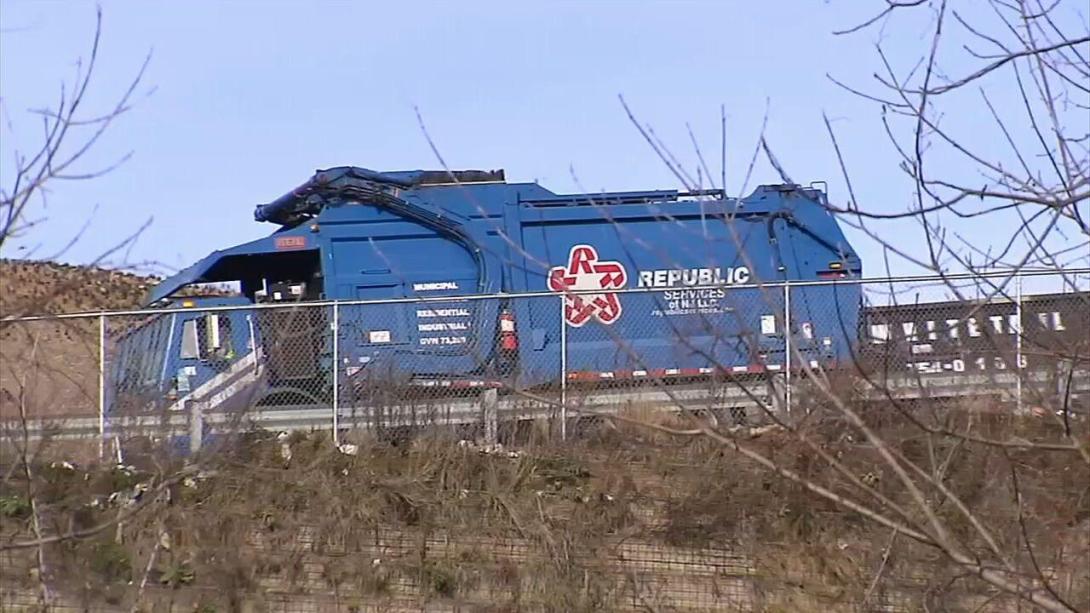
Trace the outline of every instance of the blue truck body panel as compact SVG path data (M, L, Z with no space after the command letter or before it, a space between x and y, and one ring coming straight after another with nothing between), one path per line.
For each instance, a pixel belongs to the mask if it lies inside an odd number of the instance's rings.
M711 366L734 368L783 363L782 289L757 287L753 284L859 276L862 264L826 207L822 191L796 186L762 186L743 199L730 199L715 191L692 194L666 191L557 195L535 183L506 183L501 173L412 171L384 173L346 166L318 172L312 179L255 211L255 219L281 225L267 237L216 252L156 286L147 298L150 305L177 306L176 292L193 283L239 281L244 295L227 300L237 303L326 300L353 301L429 298L427 303L339 305L339 361L347 377L500 378L518 385L544 385L561 378L560 339L565 334L567 373L704 372ZM168 314L130 333L123 343L132 355L158 355L153 366L128 360L124 368L142 372L140 387L183 397L197 385L227 385L246 369L201 356L181 357L185 322L205 315L194 310L194 315ZM255 373L287 329L298 329L306 348L296 358L313 362L293 377L319 376L331 366L330 306L284 323L274 308L219 312L215 325L227 327L219 336L231 339L232 361L248 358ZM861 301L857 284L796 287L791 290L791 320L804 327L803 354L821 360L844 358L855 341ZM507 320L513 320L517 350L500 344ZM223 303L201 299L192 299L194 309ZM526 292L551 292L553 296L517 298ZM482 294L500 296L489 300L465 299Z

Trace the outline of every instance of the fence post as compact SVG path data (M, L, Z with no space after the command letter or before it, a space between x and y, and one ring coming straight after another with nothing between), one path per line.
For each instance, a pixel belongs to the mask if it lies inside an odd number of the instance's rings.
M561 294L559 303L560 307L560 316L559 320L560 330L560 399L561 403L560 412L560 428L562 441L566 441L567 399L567 327L565 315L565 311L566 297Z
M1023 410L1023 378L1024 374L1023 365L1023 332L1024 326L1022 308L1023 308L1022 285L1022 275L1017 272L1015 276L1016 284L1016 319L1018 322L1018 329L1016 335L1016 366L1015 370L1016 374L1016 413L1021 414Z
M332 341L332 417L333 439L334 445L339 447L339 373L340 368L339 351L339 307L338 303L334 301L332 308L332 321L331 325Z
M784 327L785 349L784 370L785 368L785 409L789 415L792 410L792 346L791 339L792 331L790 291L789 281L785 280L783 289L784 293Z
M249 351L254 355L253 368L255 379L259 372L260 363L254 325L253 314L247 314L246 317L249 339Z
M494 388L489 388L484 391L481 396L481 401L485 433L484 436L486 444L493 445L498 442L498 391Z
M203 445L203 433L204 429L203 416L203 400L198 400L194 399L187 402L189 410L189 416L190 453L194 454L200 451ZM168 428L173 429L168 420Z
M105 441L106 433L106 399L105 386L106 382L105 355L106 323L106 315L100 315L99 320L98 343L98 415L99 421L98 425L99 435L99 459L103 460L105 456L106 445Z

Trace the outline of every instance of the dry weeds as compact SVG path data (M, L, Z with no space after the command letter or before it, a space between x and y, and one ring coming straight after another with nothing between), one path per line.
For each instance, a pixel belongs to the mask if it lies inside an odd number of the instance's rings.
M278 438L254 432L218 442L200 473L169 485L145 512L90 537L47 547L54 589L81 603L129 607L139 597L146 609L261 610L284 598L347 610L364 606L488 610L854 610L886 607L1002 610L1011 603L968 577L935 552L883 530L745 462L710 441L648 440L600 423L582 441L562 447L485 448L437 435L389 445L356 433L357 454L341 453L321 433ZM947 483L994 529L1002 544L1017 543L1025 524L1036 555L1072 603L1090 608L1087 531L1090 526L1090 472L1066 455L950 444L939 448L889 426L882 433L900 440L903 453L917 461L944 457ZM54 534L106 524L184 465L153 445L129 458L136 469L109 467L71 468L41 460L33 486ZM811 429L825 447L892 499L904 498L865 446L844 435L843 427L821 422ZM841 477L813 460L813 454L787 434L771 433L757 440L769 454L815 481L834 487ZM4 543L28 538L27 484L14 475L3 484ZM4 584L32 592L38 579L31 550L5 552ZM1012 465L1018 468L1027 522L1011 515L1009 479L1002 479ZM1010 419L987 426L1010 433L1042 426ZM955 536L972 545L976 535L966 527ZM953 526L958 524L954 509L942 509Z

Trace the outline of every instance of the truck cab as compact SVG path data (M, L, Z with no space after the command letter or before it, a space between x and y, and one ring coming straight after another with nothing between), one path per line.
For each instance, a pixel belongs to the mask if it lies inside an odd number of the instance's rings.
M140 317L138 321L124 321L110 370L110 405L112 413L142 413L180 410L195 396L207 397L229 390L237 390L253 379L257 371L256 334L251 311L238 309L250 303L242 297L194 296L164 302L160 306L163 313Z

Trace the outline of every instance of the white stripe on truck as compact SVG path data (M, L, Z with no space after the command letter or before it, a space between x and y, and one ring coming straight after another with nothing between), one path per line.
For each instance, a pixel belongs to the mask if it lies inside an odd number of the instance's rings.
M175 411L182 410L187 402L199 401L207 397L207 402L204 407L206 410L215 408L237 393L241 387L254 382L257 378L256 369L252 368L256 360L256 352L250 352L238 360L227 369L197 387L168 407L168 411ZM240 380L231 382L236 378Z

